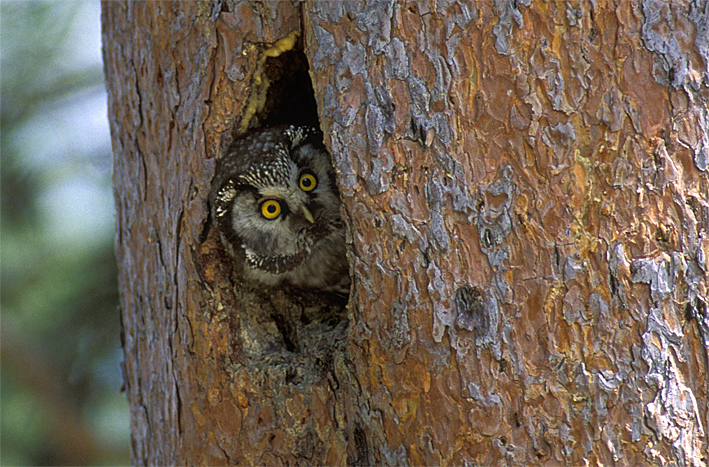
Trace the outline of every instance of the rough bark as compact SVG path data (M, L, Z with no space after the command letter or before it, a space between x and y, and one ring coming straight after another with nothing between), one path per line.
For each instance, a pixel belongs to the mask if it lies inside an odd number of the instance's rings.
M699 1L534 2L501 0L493 2L138 2L104 2L104 46L114 153L125 380L132 413L133 463L144 464L488 465L493 464L707 464L709 313L706 306L709 263L709 98L709 5ZM354 282L346 317L329 324L323 316L339 306L314 293L250 290L235 279L209 219L207 199L215 162L226 140L247 126L265 125L274 110L267 105L250 117L264 64L278 64L292 47L307 57L320 123L336 167L351 241L349 258ZM300 40L273 48L295 30Z

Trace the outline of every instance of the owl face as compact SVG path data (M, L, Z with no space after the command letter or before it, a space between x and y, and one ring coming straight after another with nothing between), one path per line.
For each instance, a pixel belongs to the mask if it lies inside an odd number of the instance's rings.
M219 163L215 177L214 214L223 241L232 255L243 257L245 277L273 286L285 281L294 285L311 288L338 288L344 279L348 283L348 268L345 256L344 232L339 210L340 202L330 157L322 144L322 135L313 128L286 126L261 131L235 142Z

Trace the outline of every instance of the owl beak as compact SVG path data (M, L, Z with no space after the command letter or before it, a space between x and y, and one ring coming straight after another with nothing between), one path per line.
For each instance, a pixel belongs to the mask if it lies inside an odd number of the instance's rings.
M311 223L314 223L314 218L312 214L307 208L307 207L303 205L302 208L303 214L306 219Z

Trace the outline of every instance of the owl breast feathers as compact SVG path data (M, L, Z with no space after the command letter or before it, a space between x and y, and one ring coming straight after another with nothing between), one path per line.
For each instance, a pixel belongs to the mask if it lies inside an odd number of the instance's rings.
M234 257L244 261L244 277L272 287L285 282L300 287L346 293L349 288L349 268L346 257L343 223L340 216L340 201L331 159L322 143L322 134L312 127L282 126L259 131L234 142L218 163L211 193L212 213L227 251Z

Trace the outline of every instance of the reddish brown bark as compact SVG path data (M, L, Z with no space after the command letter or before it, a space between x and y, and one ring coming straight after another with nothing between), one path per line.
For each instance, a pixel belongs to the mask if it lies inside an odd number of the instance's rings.
M709 317L706 306L709 239L708 10L697 2L617 2L332 2L104 3L105 56L114 149L122 317L127 388L132 413L133 461L137 464L478 464L707 464ZM313 295L284 290L260 294L231 281L228 264L208 216L207 192L225 136L240 126L254 95L264 50L296 30L310 70L320 123L335 163L351 240L350 255L354 283L346 318L338 329L297 328L296 350L280 348L270 310L313 323L338 306ZM262 125L272 110L267 107L249 124Z

